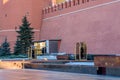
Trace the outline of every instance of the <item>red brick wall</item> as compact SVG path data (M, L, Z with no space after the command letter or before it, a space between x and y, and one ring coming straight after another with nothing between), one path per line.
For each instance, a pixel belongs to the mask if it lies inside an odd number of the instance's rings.
M85 42L87 45L88 53L93 54L119 54L120 52L120 48L119 50L120 44L119 46L120 38L120 20L119 15L120 17L120 12L118 11L118 7L120 7L120 1L115 3L116 2L109 4L108 3L103 5L105 2L116 1L114 0L97 0L99 1L97 2L86 3L86 6L85 4L80 7L78 5L79 9L76 6L72 8L69 8L64 11L65 10L58 11L51 13L45 14L41 31L41 38L42 40L47 39L61 39L61 43L60 52L74 53L75 49L75 46L76 42ZM102 5L96 6L95 5L99 3L101 3ZM89 6L94 6L94 7L95 8L91 7ZM85 11L85 6L87 7ZM83 8L82 11L80 11L82 9L80 8ZM67 12L71 12L72 13L67 13ZM66 10L70 9L69 10L69 11ZM72 12L74 11L76 11L76 12ZM78 11L75 10L79 10L79 11ZM63 14L66 13L68 14ZM84 5L84 9L83 7ZM116 0L117 1L119 0ZM56 16L57 15L59 16Z
M93 6L99 4L112 1L114 0L73 0L68 2L67 1L63 3L52 6L47 7L43 8L44 19L45 18L46 18L58 15L73 11L80 9L81 9Z
M50 0L7 0L9 1L5 4L2 3L3 0L0 0L0 31L1 29L0 34L0 36L5 36L3 37L7 36L8 37L8 41L11 42L12 45L10 46L13 46L16 39L16 35L15 28L16 27L18 28L20 24L21 26L21 21L23 17L23 16L27 15L28 19L35 31L35 40L39 40L40 38L39 39L40 32L39 34L42 20L42 8L48 6L50 4ZM2 37L0 40L3 40Z

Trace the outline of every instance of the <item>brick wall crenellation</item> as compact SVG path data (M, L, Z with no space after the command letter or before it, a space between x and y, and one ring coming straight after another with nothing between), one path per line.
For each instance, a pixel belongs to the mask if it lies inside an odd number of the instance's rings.
M43 8L42 13L44 17L44 18L48 18L49 17L58 15L70 12L75 11L81 9L82 9L93 6L98 5L104 3L110 2L114 0L69 0L71 1L66 1L62 3L57 4L53 6L50 6Z
M67 8L75 6L82 4L83 4L87 3L91 1L96 1L94 0L69 0L71 1L66 1L62 3L52 6L44 8L43 10L43 14L46 14L57 11Z

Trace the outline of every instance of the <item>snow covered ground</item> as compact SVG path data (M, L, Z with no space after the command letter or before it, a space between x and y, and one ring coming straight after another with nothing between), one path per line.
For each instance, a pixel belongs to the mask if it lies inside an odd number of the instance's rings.
M70 62L68 63L64 64L66 65L83 65L94 66L94 62Z
M37 59L40 60L57 60L56 56L49 55L47 56L37 56Z

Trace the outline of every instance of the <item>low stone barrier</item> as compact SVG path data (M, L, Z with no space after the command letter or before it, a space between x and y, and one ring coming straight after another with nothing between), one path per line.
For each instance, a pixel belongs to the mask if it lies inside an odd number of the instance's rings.
M119 76L120 78L120 67L117 68L109 67L107 68L106 69L106 75L113 76Z
M68 55L57 55L57 60L68 60L69 59Z
M0 61L0 69L23 69L24 67L24 63L26 63L26 61L22 60L18 61Z
M96 72L97 68L93 66L89 66L77 65L71 65L57 64L48 64L34 63L26 63L25 66L25 68L30 69L35 69L48 70L58 71L69 72L81 73L90 74L98 74Z
M120 66L119 68L111 67L105 67L104 70L105 68L105 73L103 74L104 73L100 74L99 73L99 70L101 73L102 72L104 71L102 69L101 71L100 70L100 69L101 67L92 66L84 65L72 65L58 64L47 64L43 63L45 64L41 63L25 63L25 68L28 69L32 69L47 70L57 71L68 72L79 73L90 74L103 75L113 76L117 76L120 77Z

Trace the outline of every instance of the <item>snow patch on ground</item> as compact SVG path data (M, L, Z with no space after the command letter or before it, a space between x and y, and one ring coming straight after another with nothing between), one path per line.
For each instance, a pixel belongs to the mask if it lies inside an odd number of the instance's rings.
M66 65L83 65L94 66L94 62L70 62L68 63L64 64Z
M48 55L50 56L37 56L37 59L40 60L57 60L57 58L58 57L54 56Z

